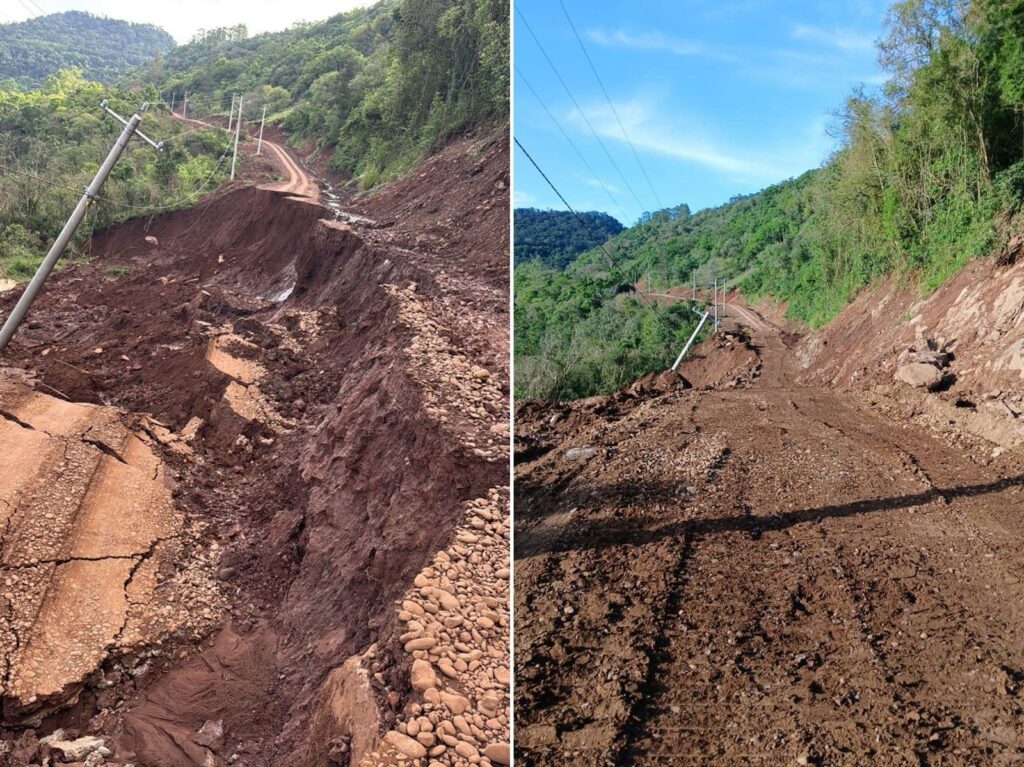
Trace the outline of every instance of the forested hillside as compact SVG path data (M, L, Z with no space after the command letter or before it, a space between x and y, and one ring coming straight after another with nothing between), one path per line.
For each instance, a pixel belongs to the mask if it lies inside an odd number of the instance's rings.
M827 322L871 280L897 271L926 291L934 289L971 258L997 251L1011 229L1024 194L1024 0L902 0L891 7L878 53L890 79L881 91L857 90L841 108L836 126L843 144L822 168L721 207L687 216L663 212L615 237L608 245L619 265L610 271L600 250L581 255L567 273L577 281L574 291L584 293L587 280L600 279L611 285L651 273L655 287L687 282L694 267L724 277L753 299L765 296L786 303L790 316L815 326ZM517 370L530 370L530 359L542 357L568 375L580 364L571 351L577 320L519 305L545 277L517 269L517 315L529 320L516 328ZM581 383L570 391L550 389L547 378L516 382L521 394L580 396L598 391ZM630 369L609 358L607 365L624 370L621 382L645 371L643 354ZM661 349L661 362L670 362L679 335ZM659 325L658 309L646 307L649 324Z
M312 141L331 156L331 168L368 186L396 176L457 133L483 124L500 124L508 120L508 65L509 4L507 0L386 0L375 5L341 14L321 22L297 25L284 32L249 37L244 26L207 31L174 51L144 75L164 93L189 93L196 112L228 114L233 92L246 93L248 116L256 119L267 104L269 121L279 121L294 142Z
M76 11L69 11L40 17L17 23L0 25L0 82L9 79L24 88L40 87L47 77L62 69L78 67L88 79L110 84L117 82L136 68L171 50L176 43L169 34L156 26L111 19Z
M105 97L115 111L127 116L137 109L144 98L156 98L155 88L147 94L132 93L85 80L76 70L52 74L41 89L30 91L0 89L0 278L24 279L30 276L123 128L98 106ZM136 139L121 158L101 191L102 200L90 209L70 250L69 258L87 252L91 231L129 217L147 215L168 206L189 205L224 178L230 161L228 135L222 130L187 131L180 123L154 109L145 113L142 128L151 137L166 142L159 154Z
M533 259L557 269L564 269L577 255L606 241L623 230L622 224L612 216L602 212L582 212L578 215L587 224L585 229L574 214L568 211L540 210L529 208L519 208L514 211L515 242L514 249L514 260L516 265Z

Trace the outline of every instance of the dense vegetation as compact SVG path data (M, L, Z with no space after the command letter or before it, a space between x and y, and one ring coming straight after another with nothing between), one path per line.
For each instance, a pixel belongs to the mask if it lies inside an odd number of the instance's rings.
M655 286L687 282L692 269L726 278L752 298L764 296L786 302L790 316L816 326L832 318L859 290L881 275L899 273L927 290L934 289L971 258L991 252L1006 235L1024 196L1024 0L900 0L891 7L878 55L891 79L879 93L856 90L841 109L836 123L843 144L824 167L715 209L691 215L663 210L614 238L609 245L624 275L652 274ZM557 326L564 318L518 306L517 315L547 326L517 328L517 372L531 370L531 358L542 346L527 340L539 336L566 337L572 329ZM580 256L568 274L583 282L606 269L604 253L593 250ZM516 381L519 391L531 395L564 394L541 379ZM576 388L572 397L601 390ZM666 345L663 360L673 351Z
M539 396L567 399L613 390L644 372L666 367L666 350L679 348L693 329L694 315L687 303L652 302L634 292L618 279L618 269L604 275L572 274L529 261L516 267L514 274L515 303L514 310L516 354L516 395L522 397Z
M0 188L0 277L24 279L30 276L108 152L123 127L99 108L101 99L108 98L112 109L125 116L134 112L146 94L131 93L83 79L75 69L51 75L41 89L32 91L0 90ZM166 142L160 154L136 139L127 149L100 192L103 199L91 207L70 250L70 258L87 252L92 231L128 217L151 214L167 206L187 205L224 178L230 160L228 135L222 130L185 131L179 123L153 109L145 113L142 126L147 135ZM154 88L147 96L156 98Z
M41 86L47 77L61 69L78 67L87 78L104 83L115 83L138 67L171 50L176 44L170 35L158 27L95 16L84 12L69 11L40 17L17 23L0 25L0 87L12 91L11 84L1 82L9 79L21 87L32 88Z
M196 112L228 114L233 92L245 93L248 118L258 118L266 104L269 119L279 121L295 142L309 140L331 154L331 168L368 186L400 174L456 133L485 124L503 125L508 119L509 0L385 0L373 6L344 13L321 22L297 25L283 32L248 37L244 26L203 32L149 69L144 76L165 94L189 92Z
M623 230L622 224L612 216L602 212L583 212L579 215L587 225L585 229L570 211L540 210L529 208L519 208L514 211L515 242L514 247L514 261L517 265L526 261L535 260L558 269L564 269L577 255L606 241Z

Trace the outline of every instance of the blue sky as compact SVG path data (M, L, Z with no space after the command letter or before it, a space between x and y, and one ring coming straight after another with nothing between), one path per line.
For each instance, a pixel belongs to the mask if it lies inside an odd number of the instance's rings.
M516 136L576 210L603 210L630 225L641 211L688 203L693 211L722 203L737 194L752 192L821 164L836 145L827 132L834 112L857 84L876 89L883 81L874 49L889 2L881 0L834 2L763 0L699 0L563 1L615 108L610 107L557 0L515 0L514 31L514 127ZM518 148L515 157L515 205L564 209L562 204ZM524 24L524 17L571 92L567 94ZM545 111L541 101L583 155L593 174Z

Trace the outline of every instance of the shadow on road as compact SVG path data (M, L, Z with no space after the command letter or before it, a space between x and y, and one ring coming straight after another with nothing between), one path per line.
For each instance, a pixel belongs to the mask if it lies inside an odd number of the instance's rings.
M644 519L630 518L573 521L566 525L537 534L528 530L515 536L515 559L519 560L545 553L604 548L610 546L641 546L667 538L691 539L698 536L729 532L746 532L755 536L766 531L776 531L807 522L921 506L940 499L950 500L1001 492L1010 488L1024 486L1024 474L985 483L932 489L916 493L850 502L762 515L739 514L705 519L679 520L653 527L647 526ZM642 499L655 502L679 502L680 488L675 484L664 483L656 486L630 483L593 489L588 495L592 498ZM517 510L524 520L529 520L529 500L524 500Z

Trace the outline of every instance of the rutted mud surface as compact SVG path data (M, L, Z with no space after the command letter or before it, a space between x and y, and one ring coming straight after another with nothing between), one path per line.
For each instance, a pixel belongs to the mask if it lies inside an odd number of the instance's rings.
M129 649L92 662L78 693L58 695L46 715L3 721L0 764L38 764L54 746L37 740L60 726L63 739L100 735L110 765L322 765L326 754L346 765L358 739L367 755L414 701L402 636L406 632L394 606L435 555L451 546L469 500L489 497L507 482L508 372L491 361L507 357L507 335L460 334L452 329L507 327L507 278L497 264L507 264L507 137L465 140L444 174L392 184L386 193L414 200L426 188L444 190L447 220L475 219L484 205L491 216L477 239L422 252L397 235L383 210L372 227L323 220L325 209L287 193L248 188L209 197L192 209L125 224L95 236L92 261L55 272L4 360L11 374L62 406L107 413L161 465L161 487L182 546L157 565L160 543L132 576L127 600L134 610L137 589L151 589L172 618L180 608L195 619L145 635ZM141 458L114 438L82 445L117 473ZM465 575L493 580L493 556L467 558ZM71 614L67 636L85 635L90 620ZM507 739L507 714L479 745ZM18 410L0 428L26 439ZM189 601L183 588L164 598L180 582L203 597ZM102 504L103 513L124 515L115 504ZM507 622L492 630L507 643ZM0 296L5 311L17 296ZM23 506L35 517L42 505ZM415 211L402 224L416 226ZM373 197L359 203L372 212Z
M1011 765L1023 758L1019 697L1024 668L1022 592L1024 527L1017 511L1024 500L1024 461L1014 451L991 457L991 444L962 433L955 439L906 421L903 412L868 394L797 385L798 364L788 336L748 308L738 306L741 326L764 368L721 388L615 395L568 404L525 403L518 408L516 527L516 745L522 764L634 764Z

